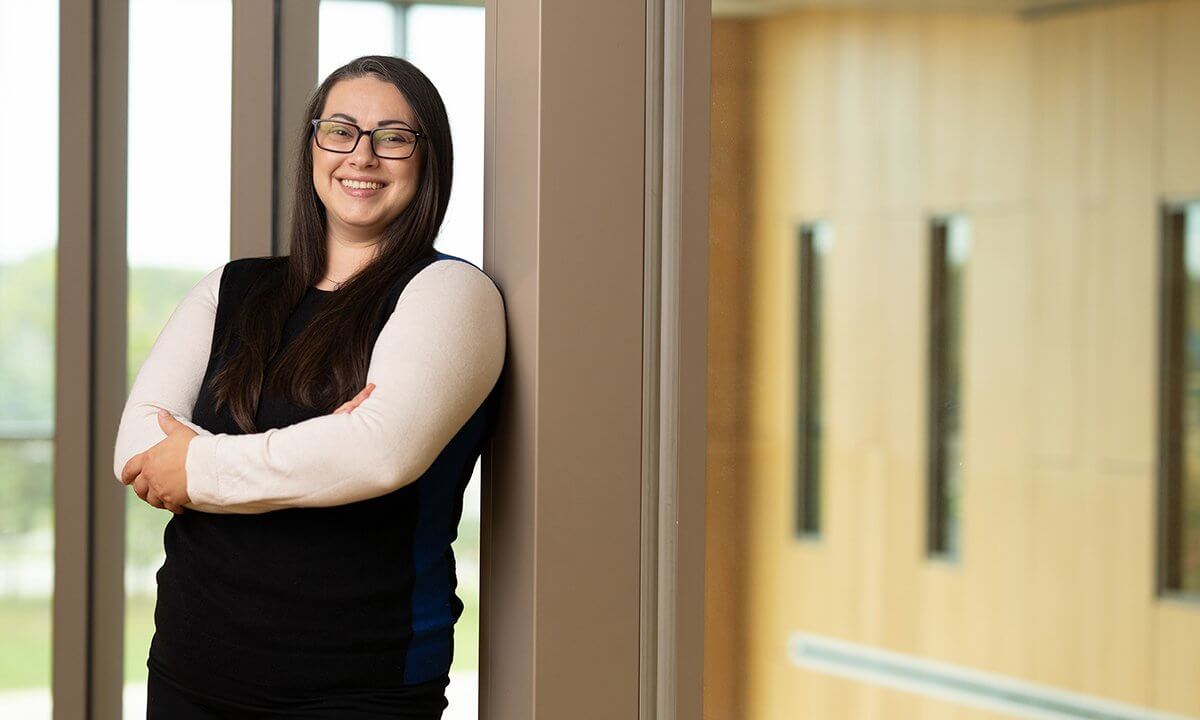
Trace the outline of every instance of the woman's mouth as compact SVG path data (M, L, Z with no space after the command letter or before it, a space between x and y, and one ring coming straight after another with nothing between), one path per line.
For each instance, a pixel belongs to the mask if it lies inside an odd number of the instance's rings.
M373 182L363 182L348 180L338 180L338 185L350 196L362 198L374 196L380 192L386 185L381 183Z

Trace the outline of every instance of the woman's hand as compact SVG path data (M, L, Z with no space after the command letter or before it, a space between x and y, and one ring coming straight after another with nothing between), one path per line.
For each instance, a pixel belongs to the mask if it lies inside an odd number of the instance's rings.
M359 406L359 404L369 396L375 387L375 383L368 383L355 397L339 406L332 414L348 413Z
M158 421L167 437L149 449L132 457L123 469L121 480L127 485L131 484L139 497L154 507L169 510L177 515L183 512L183 506L191 501L187 491L186 472L185 465L188 445L197 434L190 428L177 420L165 410L159 410Z
M133 456L127 463L122 472L122 482L133 487L137 496L154 507L181 514L190 499L187 493L186 468L187 447L197 434L164 410L158 413L159 424L168 437L148 450ZM375 384L369 383L355 397L340 406L330 414L349 413L360 405L373 391Z

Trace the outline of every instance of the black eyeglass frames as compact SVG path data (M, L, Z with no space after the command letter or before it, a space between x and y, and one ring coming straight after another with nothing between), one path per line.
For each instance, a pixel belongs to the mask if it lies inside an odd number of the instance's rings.
M425 136L422 132L402 127L381 127L370 131L364 130L352 123L335 120L315 119L311 121L313 134L318 147L327 151L346 154L353 152L362 136L367 135L371 136L371 147L375 155L382 159L407 159L412 155L419 140Z

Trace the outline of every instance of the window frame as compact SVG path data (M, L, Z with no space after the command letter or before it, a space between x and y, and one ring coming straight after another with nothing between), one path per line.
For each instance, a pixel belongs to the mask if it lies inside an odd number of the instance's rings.
M1158 310L1159 317L1158 360L1158 452L1156 494L1156 595L1161 598L1200 604L1200 588L1190 590L1183 587L1180 568L1182 551L1184 484L1183 454L1186 450L1183 423L1186 374L1183 356L1186 328L1186 239L1189 208L1200 207L1200 198L1162 201L1159 210L1159 287Z
M927 416L926 523L925 554L931 559L957 563L961 556L962 483L960 470L958 521L954 526L952 538L947 535L949 524L946 519L945 418L940 410L946 391L947 350L946 345L948 252L952 241L953 226L955 222L969 223L968 216L960 212L932 214L928 220L928 261ZM965 285L960 278L956 300L959 304L957 316L959 324L954 333L957 346L950 350L958 354L958 369L956 395L959 399L955 417L960 445L962 440L963 338L965 295L963 291ZM962 275L967 271L965 259ZM968 233L968 254L970 248Z
M797 539L815 541L822 537L822 509L824 466L822 449L823 407L823 335L824 325L821 321L825 299L826 263L830 248L819 248L820 243L832 243L831 228L828 221L816 219L799 223L797 231L796 298L796 415L793 464L795 481L794 532ZM814 429L814 413L818 424ZM811 382L815 374L817 382Z

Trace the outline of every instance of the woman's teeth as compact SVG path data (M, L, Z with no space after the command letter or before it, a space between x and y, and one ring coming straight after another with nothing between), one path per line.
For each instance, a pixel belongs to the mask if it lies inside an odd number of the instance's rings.
M378 189L383 187L382 183L362 182L351 180L341 180L341 183L345 186L357 189Z

